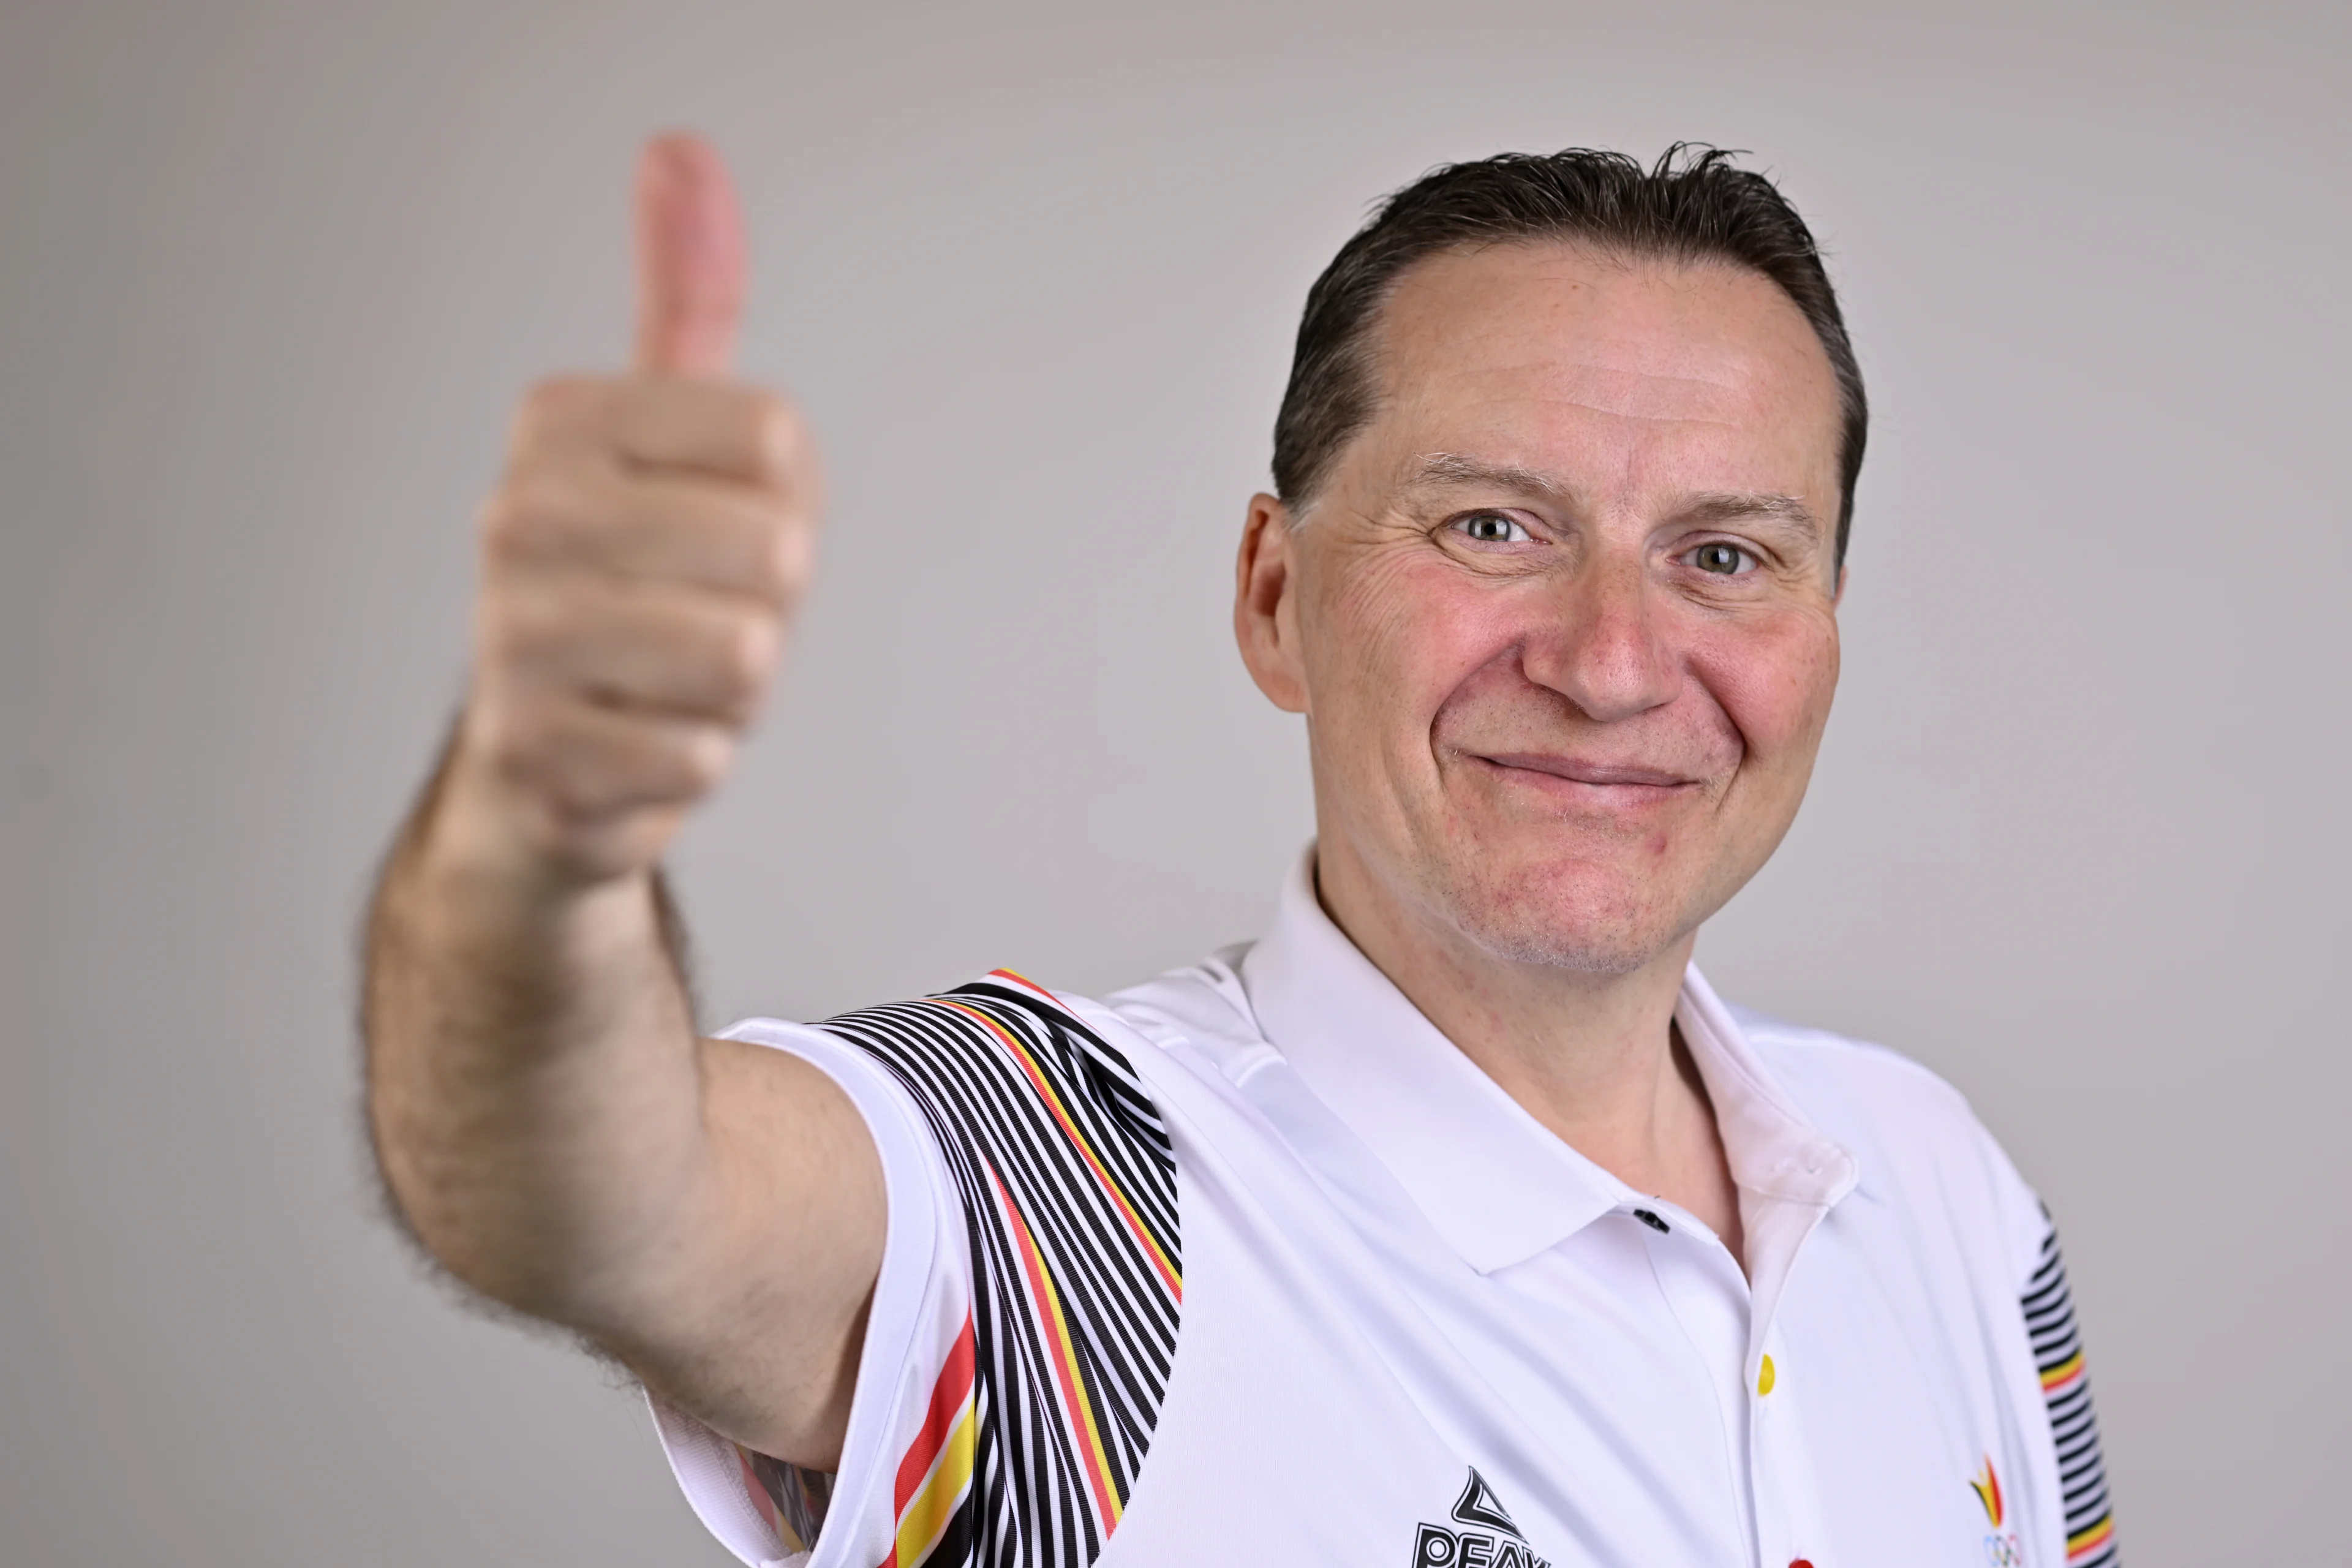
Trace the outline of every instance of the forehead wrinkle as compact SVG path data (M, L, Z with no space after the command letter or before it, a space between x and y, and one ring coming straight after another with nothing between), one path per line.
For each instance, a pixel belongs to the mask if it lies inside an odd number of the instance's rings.
M1544 400L1549 405L1573 408L1605 417L1654 425L1701 426L1729 429L1741 428L1738 420L1685 414L1659 414L1630 412L1621 408L1610 407L1566 397L1549 397Z
M1607 416L1643 420L1734 424L1755 414L1753 356L1737 353L1700 354L1717 374L1692 374L1688 368L1610 361L1585 353L1571 357L1528 352L1515 342L1510 351L1482 361L1474 356L1414 364L1405 355L1383 367L1393 372L1389 390L1392 395L1414 383L1453 383L1487 398L1496 395L1575 407Z

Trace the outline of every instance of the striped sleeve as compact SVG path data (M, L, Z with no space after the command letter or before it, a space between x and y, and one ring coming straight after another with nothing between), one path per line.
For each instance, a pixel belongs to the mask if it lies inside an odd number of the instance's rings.
M2119 1560L2100 1438L2063 1261L2054 1227L2046 1230L2038 1266L2028 1282L2021 1302L2054 1437L2064 1515L2067 1568L2115 1568Z
M1158 1112L1127 1058L1045 992L1005 970L950 994L844 1016L818 1026L885 1068L918 1109L944 1160L968 1237L970 1268L951 1348L939 1358L930 1399L894 1455L891 1543L876 1568L1082 1568L1094 1561L1122 1516L1155 1427L1171 1366L1182 1295L1173 1149Z

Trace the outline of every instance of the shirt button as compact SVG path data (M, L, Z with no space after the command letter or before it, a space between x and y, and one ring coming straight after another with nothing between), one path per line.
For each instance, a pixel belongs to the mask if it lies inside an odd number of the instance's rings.
M1759 1396L1768 1395L1772 1392L1776 1383L1776 1372L1772 1357L1768 1353L1761 1357L1757 1385Z
M1662 1234L1670 1234L1670 1227L1659 1215L1645 1208L1636 1208L1632 1211L1635 1217L1653 1229Z

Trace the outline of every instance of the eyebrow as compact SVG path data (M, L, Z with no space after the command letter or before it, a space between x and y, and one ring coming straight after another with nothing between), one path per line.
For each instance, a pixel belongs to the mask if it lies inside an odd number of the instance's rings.
M1445 452L1423 454L1407 474L1406 488L1439 485L1479 486L1539 496L1568 508L1578 500L1573 489L1552 475L1521 465L1492 462ZM1675 513L1678 521L1706 525L1753 520L1779 521L1817 533L1820 526L1816 514L1797 497L1771 492L1706 492L1685 498Z
M1796 497L1772 493L1706 493L1691 498L1676 515L1683 521L1703 524L1762 519L1784 521L1810 531L1819 531L1819 521L1812 510Z
M1572 489L1539 470L1515 464L1496 464L1444 451L1421 455L1404 479L1406 489L1434 485L1475 485L1539 495L1566 505L1574 501Z

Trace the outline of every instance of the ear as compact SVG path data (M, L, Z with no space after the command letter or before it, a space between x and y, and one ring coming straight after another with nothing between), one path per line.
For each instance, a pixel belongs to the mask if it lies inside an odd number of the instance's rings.
M1234 624L1241 656L1258 687L1276 706L1288 712L1308 711L1307 690L1299 647L1297 607L1297 583L1296 541L1289 508L1275 497L1261 492L1252 498L1237 557Z
M1838 569L1835 585L1832 597L1832 607L1833 611L1842 606L1843 598L1848 584L1849 568L1842 563Z

